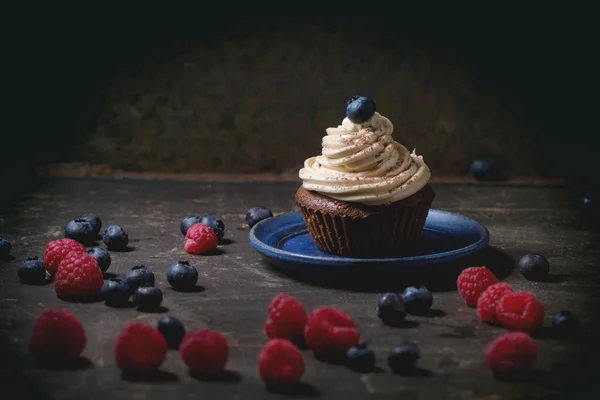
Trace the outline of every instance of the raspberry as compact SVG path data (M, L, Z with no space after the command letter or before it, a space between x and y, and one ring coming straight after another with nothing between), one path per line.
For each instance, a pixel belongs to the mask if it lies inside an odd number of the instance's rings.
M296 340L302 337L307 320L307 316L303 305L296 299L290 296L283 294L278 294L271 302L268 309L268 317L265 324L265 333L270 339L279 338L286 339L292 341Z
M103 283L103 276L96 259L85 252L73 251L66 256L61 262L54 279L54 286L58 297L63 299L80 298L93 298L100 294Z
M289 341L284 339L272 339L264 346L259 355L258 362L259 376L267 385L280 384L292 384L300 381L305 369L305 365L303 356L299 349Z
M210 252L215 250L218 243L218 239L213 230L206 225L198 223L191 226L187 232L184 241L184 246L186 251L191 254L196 254L196 255Z
M206 329L189 333L185 336L180 345L180 353L184 362L189 368L192 373L208 376L219 374L224 371L228 360L228 344L226 339L220 333Z
M76 241L68 238L56 240L50 242L46 245L43 262L49 274L55 275L62 260L72 251L76 251L87 252L86 248L83 245Z
M461 296L468 306L473 307L477 306L477 301L479 297L487 287L498 282L497 277L486 267L469 267L461 272L457 280L457 287Z
M513 289L506 283L497 283L490 286L482 293L477 302L477 311L479 318L483 321L498 324L499 322L496 313L496 306L499 300L505 295L509 293L513 293Z
M527 334L522 332L510 332L497 337L487 348L485 354L486 363L489 369L495 374L512 373L525 371L534 367L538 357L538 349L536 341Z
M77 357L83 352L87 342L84 328L78 319L71 311L61 308L52 308L44 311L35 322L29 344L29 351L34 357L39 358L46 357L52 359L61 359Z
M349 316L342 311L333 307L327 306L322 306L311 312L304 330L305 339L308 346L316 355L344 355L350 347L356 346L359 342L360 334L355 324Z
M124 373L145 373L153 371L159 368L165 360L167 353L167 343L163 336L158 330L151 326L137 321L133 321L126 325L121 331L117 337L114 348L116 364Z
M511 293L507 294L500 299L496 306L496 314L499 321L506 329L529 332L542 326L544 317L544 307L534 295L528 292L519 292L517 293Z

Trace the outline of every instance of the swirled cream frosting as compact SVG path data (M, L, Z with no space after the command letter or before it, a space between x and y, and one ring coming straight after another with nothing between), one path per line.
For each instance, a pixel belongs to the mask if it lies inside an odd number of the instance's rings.
M410 152L402 145L392 138L394 126L389 119L376 112L371 118L363 123L353 123L346 117L340 126L326 129L327 134L322 141L322 154L305 160L304 167L298 172L305 188L342 201L361 203L367 205L384 205L404 199L414 194L427 184L431 174L422 157Z

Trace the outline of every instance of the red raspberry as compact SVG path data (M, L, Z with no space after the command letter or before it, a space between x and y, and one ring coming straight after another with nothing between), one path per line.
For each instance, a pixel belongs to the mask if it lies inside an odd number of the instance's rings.
M311 312L304 330L304 334L308 347L317 355L337 355L344 354L350 347L355 346L359 343L360 334L355 324L349 316L342 311L333 307L327 306L322 306Z
M217 332L205 329L195 332L191 332L186 335L182 341L180 347L180 353L184 362L189 368L192 373L208 376L218 374L224 371L228 360L228 344L226 338Z
M496 306L496 314L500 323L506 328L511 330L515 330L529 332L542 326L544 317L544 307L534 295L528 292L519 292L517 293L511 293L507 294L500 299Z
M75 251L87 252L86 248L80 243L74 240L67 238L52 241L47 244L45 250L43 262L48 273L54 276L61 262L70 252Z
M156 329L153 326L136 321L129 323L122 329L117 337L114 348L115 359L117 367L126 373L147 373L158 369L163 363L167 354L167 344L163 335Z
M218 239L213 230L213 229L203 224L198 223L193 225L188 230L184 242L184 246L186 251L191 254L196 254L196 255L210 252L215 250L218 243Z
M457 287L460 294L469 307L474 307L477 305L477 301L479 297L487 287L498 282L497 277L486 267L469 267L461 272L457 280Z
M67 358L78 357L83 351L87 342L84 328L78 319L71 311L61 308L52 308L44 311L35 322L29 344L29 350L32 355L36 357L63 358Z
M307 315L303 306L298 300L290 296L283 294L278 294L271 302L268 309L268 317L266 321L264 329L267 336L272 339L277 338L281 338L293 341L302 338L307 319Z
M483 321L498 324L499 322L496 313L496 306L498 302L504 295L515 292L507 283L497 283L490 286L482 293L477 302L477 311L479 318Z
M510 332L497 337L487 348L485 354L486 363L491 371L496 374L520 372L533 368L537 362L538 354L538 349L536 341L527 334L522 332Z
M297 347L289 341L284 339L272 339L264 346L259 355L258 362L259 376L267 385L278 384L292 384L300 381L305 369L305 365L303 355Z
M101 288L103 284L103 276L96 259L86 252L73 251L66 256L61 262L54 279L54 286L58 297L63 299L80 298L93 298L100 294Z

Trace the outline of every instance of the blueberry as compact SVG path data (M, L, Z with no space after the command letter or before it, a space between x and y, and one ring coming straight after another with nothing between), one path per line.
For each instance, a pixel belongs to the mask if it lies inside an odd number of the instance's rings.
M155 287L146 286L144 287L138 287L133 294L133 303L141 310L154 310L159 308L162 302L163 296L161 290Z
M195 287L198 280L198 273L195 267L191 265L186 261L179 261L168 268L167 273L167 279L169 283L174 289L181 290L190 290Z
M351 122L356 123L361 123L365 122L371 118L374 114L376 110L376 106L375 102L371 99L367 97L359 96L355 96L348 101L346 111L346 116Z
M94 234L94 236L98 236L101 230L102 224L101 220L97 215L90 213L81 216L79 219L83 219L89 222L92 226Z
M506 178L497 165L491 161L487 160L473 160L469 166L469 170L475 179L481 181L498 181L505 180Z
M96 247L89 250L88 249L88 253L97 260L99 267L102 272L106 272L109 267L111 263L111 258L110 253L105 249Z
M185 328L182 322L178 319L174 317L170 316L164 316L158 321L158 325L157 330L162 334L166 341L169 348L174 349L178 349L181 342L186 332Z
M224 235L225 230L225 226L224 222L215 215L209 214L201 217L200 223L208 226L212 228L219 241L221 241Z
M523 256L519 261L519 270L522 275L528 280L535 281L545 280L548 276L550 267L548 262L546 258L539 254L534 253Z
M409 343L405 343L393 349L388 355L387 361L390 368L394 373L399 374L405 373L413 370L416 366L416 364L420 357L420 350L415 344Z
M579 328L581 323L579 317L575 314L570 311L564 310L556 314L553 321L552 326L554 332L556 336L561 337L566 337L571 336L575 334Z
M349 366L355 369L365 370L373 367L375 363L375 356L373 350L369 349L366 344L359 344L359 345L352 347L347 351L346 356Z
M155 283L155 278L154 274L150 269L143 265L139 265L134 267L123 274L122 279L128 283L133 291L139 287L143 287L147 286L152 287Z
M43 261L39 260L38 257L31 257L22 261L18 268L18 275L22 283L31 284L39 284L45 282L46 272L45 267Z
M10 241L6 238L4 236L0 235L0 258L3 258L8 256L12 249L12 245Z
M67 223L64 228L64 236L70 239L75 240L83 244L87 244L93 241L97 237L94 233L94 229L91 223L84 219L75 219Z
M382 295L376 307L377 314L384 324L391 326L399 326L404 322L406 315L405 307L401 296L397 293L390 292Z
M402 292L401 297L404 303L405 308L407 313L415 315L422 314L426 313L431 307L433 303L433 296L431 292L425 287L421 286L422 287L408 287Z
M102 240L109 250L122 250L126 249L129 242L128 235L119 225L112 225L105 229L102 236Z
M180 225L180 229L181 233L185 236L186 235L188 230L191 226L195 224L200 223L201 219L201 217L197 216L189 216L182 220L181 224Z
M105 300L106 304L115 306L126 305L128 302L132 292L130 287L127 281L120 279L114 278L112 279L104 280L101 290L101 297Z
M268 218L272 217L273 215L272 211L264 207L258 206L260 207L254 207L249 209L246 214L245 218L246 222L249 226L251 228L256 224L261 221Z

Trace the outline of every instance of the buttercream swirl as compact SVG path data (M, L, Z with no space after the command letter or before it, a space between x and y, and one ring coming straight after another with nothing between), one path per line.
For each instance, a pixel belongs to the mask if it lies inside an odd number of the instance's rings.
M389 119L376 112L369 120L361 124L354 124L346 117L340 126L326 129L327 135L323 137L321 155L307 159L299 173L305 188L342 201L361 203L367 205L383 205L404 199L414 194L427 184L431 174L421 155L417 156L414 150L411 154L406 148L392 138L393 125Z

